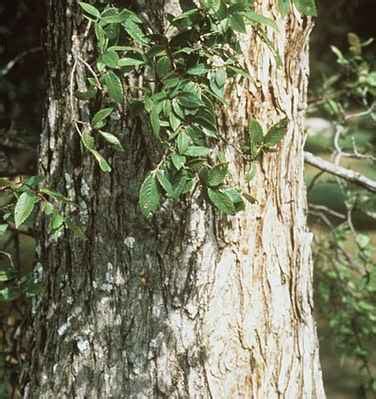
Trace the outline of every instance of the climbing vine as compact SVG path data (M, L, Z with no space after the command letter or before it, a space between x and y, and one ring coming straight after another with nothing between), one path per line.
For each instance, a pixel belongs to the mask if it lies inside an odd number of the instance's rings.
M199 5L190 0L181 0L182 13L178 15L166 15L166 28L157 31L151 22L132 10L106 5L97 6L84 2L79 3L90 29L94 30L96 41L96 60L92 63L76 57L70 83L72 110L76 99L87 101L93 113L87 121L73 120L73 125L80 137L83 149L93 156L102 172L111 172L112 167L99 150L99 143L104 141L116 150L123 151L121 133L113 128L113 120L119 119L124 111L147 120L150 136L155 143L159 160L145 177L139 192L139 206L148 219L158 210L163 199L177 201L200 185L208 201L222 214L233 214L245 208L245 199L253 200L231 184L231 178L225 154L221 150L226 144L218 128L217 110L226 105L225 86L235 79L252 79L240 61L240 38L250 24L266 45L270 47L265 31L266 27L277 30L277 25L273 20L254 11L253 0L202 0ZM80 235L84 234L66 212L67 205L71 210L79 207L62 194L46 186L40 176L16 181L6 178L0 178L0 190L7 198L1 206L0 236L11 230L27 234L32 227L37 204L48 219L48 231L57 238L63 229L68 228ZM283 139L287 124L285 119L265 131L257 120L252 119L244 136L244 145L236 149L250 165L247 179L251 180L255 171L251 166L264 152L269 151ZM12 300L22 288L10 260L9 267L0 270L0 300ZM316 14L314 0L278 0L279 10L284 17L294 5L299 12L308 16ZM79 62L85 65L87 90L83 92L73 92L74 75ZM143 84L136 87L127 84L130 78L142 78ZM278 64L280 59L276 51L272 49ZM34 286L26 291L36 291Z
M160 162L147 175L140 188L139 205L145 216L150 218L160 206L162 197L176 201L200 184L208 199L223 214L232 214L244 208L244 197L238 188L232 187L227 163L224 153L220 151L222 138L218 130L216 112L220 106L226 106L225 93L225 84L233 78L251 78L239 61L240 50L239 35L245 33L247 25L252 25L257 33L266 40L263 30L265 26L278 29L274 21L255 12L251 0L235 1L215 1L204 0L199 7L192 2L183 2L183 13L177 16L167 15L167 25L164 32L156 32L148 21L130 10L107 6L101 10L88 3L80 2L86 17L94 26L99 55L88 79L89 90L79 94L81 99L89 99L101 94L103 107L96 112L89 123L77 121L76 126L86 149L94 155L102 171L109 172L111 167L98 151L95 142L99 136L117 148L121 148L120 139L117 135L106 131L112 116L125 104L132 114L147 115L151 133L158 144L161 155ZM250 122L243 149L243 156L251 162L281 141L286 129L286 120L274 126L265 135L259 123L254 120ZM294 1L297 8L308 15L315 14L314 3L310 1ZM130 76L144 76L142 87L129 87L125 83ZM280 9L283 14L287 13L290 2L280 1Z

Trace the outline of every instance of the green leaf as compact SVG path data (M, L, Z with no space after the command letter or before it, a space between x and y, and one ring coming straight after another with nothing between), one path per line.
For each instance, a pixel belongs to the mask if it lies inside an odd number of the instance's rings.
M201 99L196 95L192 93L184 92L179 95L179 101L183 108L195 109L203 105L203 103Z
M205 157L210 154L210 149L206 147L200 146L189 146L185 152L183 154L191 157Z
M47 216L52 214L55 210L54 206L49 202L48 201L44 201L42 205L42 210Z
M258 14L253 11L249 11L242 13L250 22L257 23L268 26L276 30L278 30L276 23L271 19L262 15Z
M14 272L5 270L0 270L0 283L8 282L9 281L15 278L16 276Z
M76 92L76 96L81 100L87 101L95 97L97 93L97 89L95 87L91 87L86 91L80 91Z
M219 11L221 5L221 1L219 0L202 0L202 2L204 6L205 7L212 10L216 12Z
M208 69L205 64L199 63L192 67L187 70L187 74L192 75L196 75L198 76L206 74L208 71Z
M104 172L111 172L111 167L107 161L106 161L98 151L94 150L90 150L92 154L93 154L97 161L101 170Z
M50 225L51 231L55 231L61 228L64 224L65 219L64 218L60 213L54 213L51 219Z
M158 75L163 78L164 77L172 70L172 68L170 60L167 56L162 56L158 61L156 66L156 70Z
M221 191L228 196L234 205L236 213L237 212L245 209L245 204L242 197L240 193L237 189L233 188L227 188Z
M316 4L315 0L293 0L295 6L300 13L307 16L317 16L317 11Z
M121 58L118 63L119 67L123 67L136 66L144 65L145 63L144 61L139 59L128 57L126 58Z
M160 184L165 191L168 195L169 197L174 198L175 193L172 185L165 170L158 170L157 175L158 180Z
M279 12L280 12L282 16L286 16L288 13L290 9L290 0L278 0L278 6Z
M226 163L222 163L224 164L219 164L215 166L208 171L207 180L208 185L212 187L215 187L221 185L224 181L228 173L228 164Z
M101 122L107 118L113 111L113 109L112 107L108 107L100 110L93 116L91 123L94 129L100 126L101 126Z
M39 192L46 194L51 197L55 198L61 201L69 201L69 199L65 196L58 192L53 191L47 188L40 188Z
M223 88L225 85L227 74L226 75L226 70L223 68L217 68L214 76L216 84L218 88Z
M19 295L15 290L9 287L4 287L6 288L0 289L0 302L8 302L13 300L17 298Z
M98 46L101 52L103 53L107 47L108 43L108 39L106 33L102 27L98 24L95 24L95 34L98 41Z
M150 114L150 120L153 132L156 137L159 138L160 130L160 119L159 114L160 110L158 106L154 104Z
M118 68L119 64L119 57L115 50L107 50L100 58L100 62L112 68Z
M172 108L174 112L180 119L184 119L185 115L184 116L184 112L181 107L179 102L175 97L172 101Z
M126 22L122 23L122 25L131 38L137 42L137 43L142 44L144 45L149 43L149 40L145 35L138 25L131 20L128 19Z
M232 14L229 20L230 25L233 30L242 33L246 33L246 28L243 17L238 13Z
M357 234L356 237L356 242L361 249L363 249L367 247L369 245L370 241L370 237L368 235L364 234Z
M264 138L264 146L268 147L272 147L280 143L286 133L287 127L287 119L285 119L273 126L271 128L268 132Z
M8 228L8 224L0 224L0 235L2 235L6 232Z
M124 151L124 149L119 140L116 136L110 133L102 131L99 131L99 132L104 139L109 143L118 149L122 151Z
M80 7L88 14L95 17L97 19L98 19L102 16L101 15L98 9L93 6L92 5L85 2L79 2Z
M120 104L123 103L124 98L123 95L123 87L121 81L117 75L113 72L112 71L108 71L104 76L104 83L108 91L108 93L111 99Z
M81 140L84 146L90 151L95 149L95 140L91 133L90 129L85 129L81 137Z
M250 155L254 158L257 157L258 154L262 146L264 139L263 130L261 126L257 120L255 119L251 119L249 123L248 134L248 143L250 151Z
M252 163L249 170L247 172L245 176L246 182L250 183L249 182L255 177L256 173L256 168L255 163Z
M208 188L207 190L208 196L213 205L221 211L226 214L231 214L235 213L235 207L229 196L222 192Z
M148 174L141 186L139 196L139 205L145 217L150 218L153 214L160 206L160 195L156 178L155 173L152 172Z
M31 193L26 191L20 195L20 196L17 201L14 212L14 216L16 228L17 228L21 225L28 219L32 212L37 201L37 197Z
M182 132L177 136L176 141L177 147L180 154L184 154L192 142L191 138L184 132Z
M181 155L176 154L172 154L171 156L171 160L174 166L178 171L182 168L184 167L186 161L186 157L185 157Z

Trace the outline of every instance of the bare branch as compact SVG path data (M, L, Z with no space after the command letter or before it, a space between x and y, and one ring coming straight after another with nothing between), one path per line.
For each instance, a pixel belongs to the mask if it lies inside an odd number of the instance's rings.
M0 76L4 76L7 75L14 66L25 57L30 54L42 51L42 47L35 47L22 52L23 53L18 54L15 58L10 61L1 69L0 70Z
M376 181L372 180L361 174L352 170L334 164L316 156L309 152L305 152L304 155L305 162L319 169L346 180L351 182L355 184L372 192L376 192Z

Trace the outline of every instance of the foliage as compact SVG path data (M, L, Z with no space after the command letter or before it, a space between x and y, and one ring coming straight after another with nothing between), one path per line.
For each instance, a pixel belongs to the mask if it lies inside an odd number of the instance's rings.
M188 1L183 13L177 16L167 15L167 32L155 32L142 17L127 9L120 9L109 6L99 9L88 3L79 2L85 14L94 26L99 54L96 63L94 77L88 78L89 91L79 94L81 99L101 92L103 108L97 111L89 125L77 120L77 128L84 145L96 158L102 171L111 171L110 167L97 150L95 143L98 133L111 144L121 147L119 138L114 133L102 132L112 117L124 104L126 94L126 107L135 113L148 115L151 131L157 144L155 149L162 154L159 162L148 174L140 189L140 207L146 217L151 217L159 208L163 198L175 201L194 191L198 184L202 185L210 202L224 214L232 214L245 207L243 196L239 189L232 188L225 155L221 150L223 146L223 138L218 130L216 113L219 107L225 105L225 87L233 77L249 78L248 73L239 62L240 49L238 35L246 32L246 25L253 25L257 31L262 25L277 29L274 21L256 13L251 7L251 1L233 2L232 1L201 1L201 8ZM242 156L251 161L280 142L286 130L286 125L284 120L283 125L273 126L263 138L262 128L258 132L262 135L252 142L252 133L247 137ZM145 76L145 85L133 88L126 83L129 76ZM313 1L296 1L295 5L303 12L310 15L313 11ZM286 11L286 4L280 2L281 10ZM78 125L85 125L84 131L79 130Z
M363 390L376 393L376 376L373 370L373 354L371 349L374 344L376 315L375 291L376 287L376 263L369 234L360 231L359 214L367 217L368 226L374 226L376 214L376 202L375 195L338 180L336 184L344 200L343 209L334 209L323 206L319 209L312 203L310 212L318 217L328 229L328 233L317 237L314 249L314 256L317 273L317 295L322 317L327 322L341 356L346 359L355 359L359 364L359 380L363 380ZM332 46L332 50L337 57L337 67L332 75L326 78L320 91L324 96L316 98L311 103L310 112L317 116L325 116L333 126L333 135L328 138L326 151L331 151L338 163L343 159L351 159L355 168L359 168L356 163L370 166L375 165L376 159L373 155L376 142L369 139L370 134L362 141L363 132L374 132L376 125L376 58L366 49L372 44L372 40L363 41L351 32L348 36L348 48L346 52ZM310 188L320 183L318 177Z

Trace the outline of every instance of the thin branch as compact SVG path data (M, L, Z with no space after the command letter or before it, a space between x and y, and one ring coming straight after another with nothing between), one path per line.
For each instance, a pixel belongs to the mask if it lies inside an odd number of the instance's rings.
M361 174L352 170L350 170L322 159L308 152L304 152L304 156L305 162L319 169L346 180L351 182L355 184L372 192L376 192L376 181L372 180Z
M322 211L327 213L332 216L336 217L343 220L346 220L346 216L341 213L334 211L334 210L322 205L318 205L310 203L309 204L309 208L317 212L318 212Z
M35 47L22 52L23 53L18 54L15 58L10 61L1 69L0 70L0 76L4 76L7 75L14 66L25 57L30 54L42 51L42 47Z

